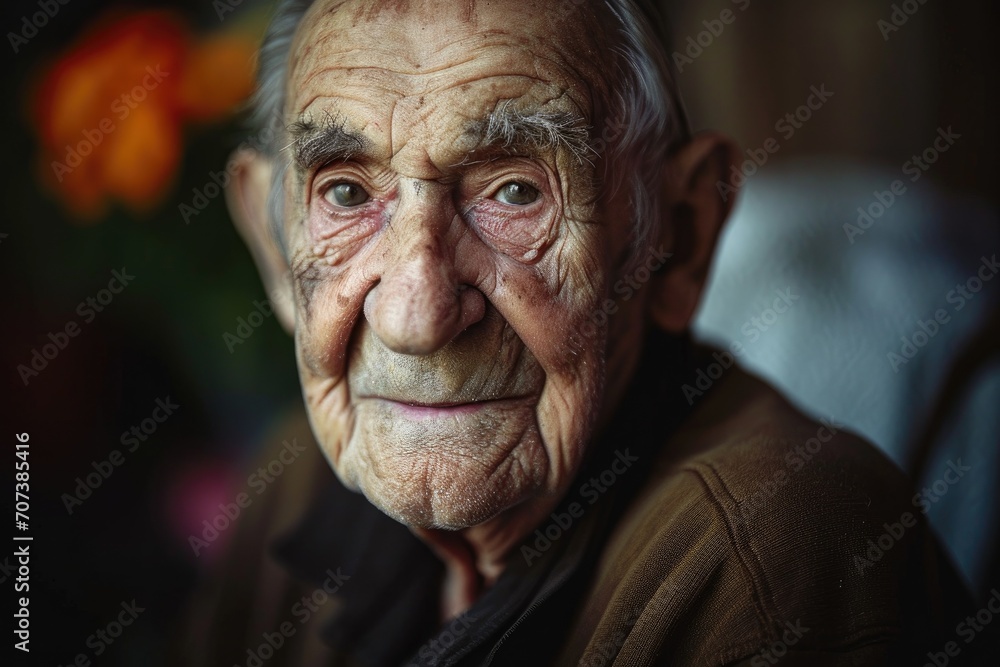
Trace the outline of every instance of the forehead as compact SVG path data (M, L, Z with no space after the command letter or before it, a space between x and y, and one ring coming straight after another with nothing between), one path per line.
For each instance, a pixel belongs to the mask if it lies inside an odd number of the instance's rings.
M532 107L572 112L591 121L601 113L605 77L600 65L610 57L599 29L600 23L590 3L509 0L497 2L418 0L392 2L360 0L317 0L303 19L293 44L289 70L286 113L293 119L331 110L361 118L376 132L386 131L400 113L412 123L444 112L453 117L480 118L501 100L514 99Z

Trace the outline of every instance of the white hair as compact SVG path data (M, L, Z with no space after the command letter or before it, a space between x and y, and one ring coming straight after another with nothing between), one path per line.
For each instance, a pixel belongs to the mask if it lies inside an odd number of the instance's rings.
M613 68L605 74L610 91L603 127L591 128L590 144L608 151L607 161L615 185L628 181L632 213L632 253L624 269L629 270L631 263L639 259L640 252L656 242L663 177L662 166L669 151L689 137L689 128L676 84L674 71L667 56L666 31L656 8L644 0L601 0L618 24L615 34ZM315 0L278 0L274 16L265 34L259 54L257 90L253 99L252 122L263 137L262 150L274 161L274 178L269 200L269 213L278 243L283 247L283 235L278 232L282 214L283 180L291 158L281 152L288 144L287 124L284 115L285 97L291 46L301 20ZM570 6L599 0L562 0Z

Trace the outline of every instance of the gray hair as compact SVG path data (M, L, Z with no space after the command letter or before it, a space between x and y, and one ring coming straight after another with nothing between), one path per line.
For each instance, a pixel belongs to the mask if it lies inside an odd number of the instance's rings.
M618 24L614 69L606 74L611 92L607 101L608 109L602 128L592 128L589 147L599 154L608 149L607 159L615 188L625 179L629 182L631 208L633 212L631 254L623 270L628 270L644 249L654 243L659 221L664 159L671 150L689 137L689 127L676 84L674 70L668 58L667 31L658 11L646 0L602 0ZM264 138L262 149L274 163L274 179L269 198L269 213L276 240L284 250L283 234L279 234L283 199L283 181L290 159L280 154L288 144L284 110L291 45L301 20L315 0L278 0L274 16L264 36L258 60L258 85L253 101L252 122ZM567 8L595 0L563 0Z

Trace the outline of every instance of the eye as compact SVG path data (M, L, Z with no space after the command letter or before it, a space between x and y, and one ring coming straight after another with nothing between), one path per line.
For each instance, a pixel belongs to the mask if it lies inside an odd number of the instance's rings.
M369 197L368 193L361 187L356 184L348 182L337 182L325 191L324 196L330 203L340 207L356 207L368 201Z
M539 196L538 190L530 185L517 181L513 181L505 184L497 191L493 198L505 204L517 206L526 206L536 201Z

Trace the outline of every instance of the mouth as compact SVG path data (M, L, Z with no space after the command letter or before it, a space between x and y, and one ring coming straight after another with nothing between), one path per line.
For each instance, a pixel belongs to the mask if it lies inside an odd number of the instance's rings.
M467 415L490 409L507 409L519 407L529 404L535 399L531 396L522 396L459 402L425 402L394 399L376 396L368 396L361 399L380 403L386 408L404 418L418 420Z

